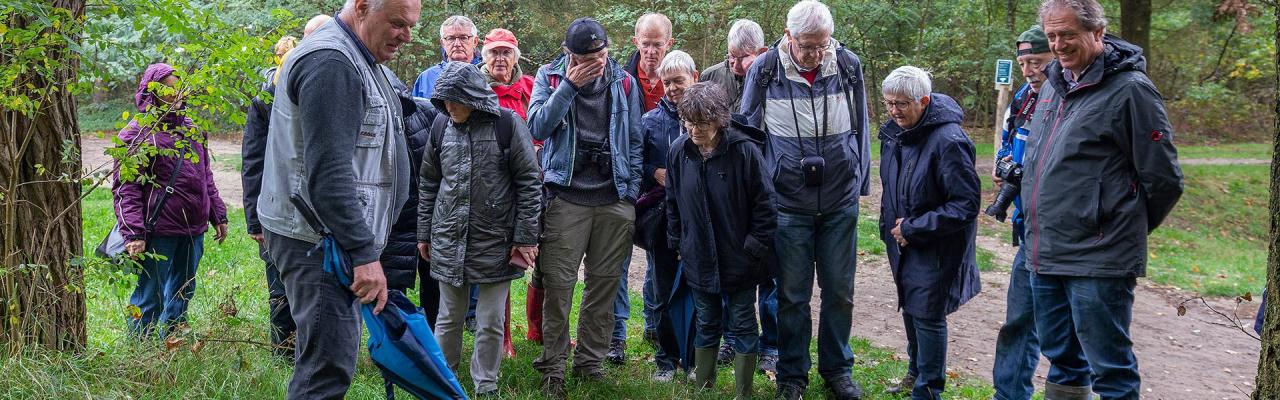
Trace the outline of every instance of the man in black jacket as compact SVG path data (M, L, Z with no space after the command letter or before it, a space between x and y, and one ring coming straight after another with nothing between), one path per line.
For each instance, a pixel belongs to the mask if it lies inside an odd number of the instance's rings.
M1094 0L1047 0L1040 8L1040 20L1057 59L1046 68L1047 81L1028 129L1035 133L1028 144L1021 195L1026 211L1026 264L1034 273L1032 279L1036 325L1043 351L1058 374L1050 374L1045 391L1046 399L1089 399L1092 391L1105 399L1137 399L1140 395L1140 377L1129 331L1136 278L1144 276L1147 262L1147 236L1162 223L1182 194L1182 178L1169 124L1160 95L1146 74L1142 49L1106 33L1106 20L1101 6Z

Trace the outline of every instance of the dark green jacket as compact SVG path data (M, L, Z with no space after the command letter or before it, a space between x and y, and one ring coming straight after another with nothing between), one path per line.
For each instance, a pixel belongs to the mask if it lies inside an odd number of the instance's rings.
M1060 64L1055 61L1046 68L1047 81L1029 125L1032 135L1024 158L1025 166L1021 197L1027 212L1026 249L1028 267L1039 274L1090 277L1138 277L1146 275L1148 234L1160 225L1182 195L1183 180L1172 139L1172 132L1161 97L1145 72L1145 61L1140 48L1109 35L1104 40L1104 53L1089 66L1073 88L1069 88Z
M737 77L728 66L727 61L723 61L708 68L701 73L699 77L699 82L712 82L723 88L728 97L732 101L731 110L737 112L740 108L742 87L745 77Z
M427 140L421 170L418 233L418 241L431 243L430 276L436 280L455 286L506 281L522 277L523 270L508 265L513 244L533 245L538 243L542 188L538 166L527 126L516 114L507 113L514 129L509 149L504 152L497 140L496 121L502 116L496 96L477 67L466 63L452 62L446 65L434 88L432 102L441 113L448 113L443 101L448 100L467 105L474 109L467 122L460 124L449 122L440 139L438 149L434 140Z

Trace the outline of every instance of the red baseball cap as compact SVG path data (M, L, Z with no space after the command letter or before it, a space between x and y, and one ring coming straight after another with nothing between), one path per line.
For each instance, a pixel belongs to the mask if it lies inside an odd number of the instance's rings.
M500 28L495 28L489 32L485 37L484 44L482 50L487 51L494 48L505 47L514 49L518 49L518 41L512 32L508 30Z

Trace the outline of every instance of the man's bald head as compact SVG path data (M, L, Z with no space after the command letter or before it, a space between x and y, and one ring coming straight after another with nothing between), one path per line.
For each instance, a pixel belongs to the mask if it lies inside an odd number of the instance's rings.
M313 17L307 22L304 28L304 38L314 31L327 22L332 19L332 17L324 14L320 14Z
M662 37L668 39L672 38L673 25L670 19L662 13L647 13L639 18L635 25L635 36L639 37L644 36L643 33L651 30L655 30L662 35Z

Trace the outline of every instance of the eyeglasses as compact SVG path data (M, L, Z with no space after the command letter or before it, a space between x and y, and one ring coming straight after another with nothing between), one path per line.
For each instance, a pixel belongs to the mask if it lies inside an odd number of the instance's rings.
M908 101L891 101L885 100L883 103L887 109L895 109L895 108L900 110L905 109L914 102Z
M808 46L800 44L797 42L792 42L796 50L803 53L820 53L825 52L831 47L829 43L817 46Z
M735 57L730 53L726 53L725 60L732 63L735 62L741 62L748 58L754 56L751 54L743 54L745 55Z
M442 40L447 43L455 42L459 43L468 41L475 37L471 35L456 35L452 36L444 37Z

